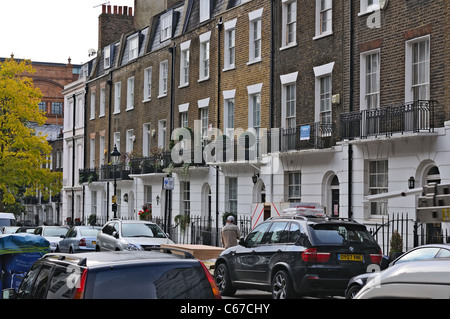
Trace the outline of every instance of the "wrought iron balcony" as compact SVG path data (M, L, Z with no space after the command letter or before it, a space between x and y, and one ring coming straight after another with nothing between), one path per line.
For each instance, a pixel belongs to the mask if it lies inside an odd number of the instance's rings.
M79 183L81 184L86 182L89 183L93 182L98 181L98 176L97 169L95 168L85 168L79 170Z
M279 130L273 129L268 133L269 148L269 152L276 152L281 151L281 152L305 150L310 149L321 149L333 146L333 137L334 125L330 123L313 122L315 123L310 123L302 124L294 128L280 129Z
M131 159L128 165L130 174L141 174L160 173L164 173L164 169L168 167L171 162L171 156L170 152L164 152L155 156L136 158Z
M434 132L434 111L435 101L422 100L412 102L399 105L388 106L370 110L357 111L348 113L341 114L341 119L342 139L366 138L370 136L390 136L397 133L402 134L408 132Z

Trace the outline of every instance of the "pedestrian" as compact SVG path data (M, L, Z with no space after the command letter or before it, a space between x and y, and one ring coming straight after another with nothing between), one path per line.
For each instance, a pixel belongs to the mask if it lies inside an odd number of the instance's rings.
M236 246L240 237L240 231L237 225L234 224L235 219L232 215L227 218L227 223L222 229L221 237L223 246L226 249L233 246Z

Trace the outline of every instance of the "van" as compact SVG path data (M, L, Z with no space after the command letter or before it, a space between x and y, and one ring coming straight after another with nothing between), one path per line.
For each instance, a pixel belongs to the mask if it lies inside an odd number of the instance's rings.
M10 213L0 213L0 228L4 227L5 226L15 226L16 224L16 220L14 214Z

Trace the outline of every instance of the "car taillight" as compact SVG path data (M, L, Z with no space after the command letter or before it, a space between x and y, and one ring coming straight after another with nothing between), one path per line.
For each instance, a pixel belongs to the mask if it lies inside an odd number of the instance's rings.
M199 260L200 263L206 275L212 290L215 299L222 299L220 292L211 274L205 265Z
M81 238L79 242L78 246L86 246L86 242L85 238Z
M370 258L372 263L375 264L380 264L382 260L383 257L381 249L378 254L370 254Z
M306 262L328 262L328 261L330 257L330 253L321 252L317 252L317 248L309 248L302 253L302 260Z
M76 288L73 299L83 299L84 295L86 278L87 274L87 269L84 269L77 284L75 288Z

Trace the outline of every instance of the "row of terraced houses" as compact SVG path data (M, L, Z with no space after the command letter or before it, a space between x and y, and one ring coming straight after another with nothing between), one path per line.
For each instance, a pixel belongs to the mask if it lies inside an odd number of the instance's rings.
M154 1L137 0L134 9L104 5L99 20L99 45L96 58L84 65L79 80L65 87L63 218L87 220L91 215L102 221L112 217L137 218L144 205L151 206L152 217L168 222L178 215L205 216L217 222L225 212L250 218L252 227L266 218L280 214L284 208L300 205L319 206L330 216L354 219L367 225L374 225L393 213L406 213L414 221L419 192L428 182L450 183L450 106L449 102L450 62L449 35L445 31L449 24L449 5L447 1L401 0L180 0ZM120 164L114 167L110 154L115 146L120 153ZM114 187L116 192L117 214L111 209ZM427 228L434 231L447 227L440 223Z

